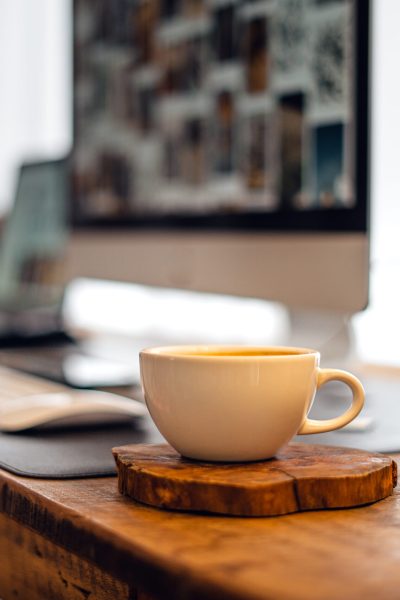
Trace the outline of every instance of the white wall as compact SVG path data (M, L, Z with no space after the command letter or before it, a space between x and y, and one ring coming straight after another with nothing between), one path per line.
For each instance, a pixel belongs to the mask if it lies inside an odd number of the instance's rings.
M12 197L15 169L22 160L58 156L67 151L71 142L70 87L70 73L69 43L71 33L70 0L2 0L1 5L0 34L0 215L6 209Z
M373 118L371 159L372 169L371 244L371 262L370 307L354 319L359 356L367 362L379 362L400 366L400 351L398 341L400 337L400 156L399 148L400 138L400 79L398 61L400 54L400 38L399 34L400 12L400 0L373 0L374 8L374 39L372 113Z
M374 23L373 98L373 133L372 156L373 177L372 184L372 242L372 258L375 264L382 261L400 261L400 154L399 150L400 138L400 76L399 67L400 45L399 25L400 21L400 0L374 0Z

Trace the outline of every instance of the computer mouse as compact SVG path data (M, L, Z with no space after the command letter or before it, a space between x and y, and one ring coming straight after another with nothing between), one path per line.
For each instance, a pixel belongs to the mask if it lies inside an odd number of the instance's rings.
M148 413L145 405L135 400L107 392L99 391L71 390L63 392L37 394L29 395L0 402L0 430L4 432L15 432L38 427L56 427L105 424L124 422L143 416Z

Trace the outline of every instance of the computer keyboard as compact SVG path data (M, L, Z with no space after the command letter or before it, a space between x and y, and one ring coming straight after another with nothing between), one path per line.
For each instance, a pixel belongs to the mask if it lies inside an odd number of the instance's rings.
M366 390L366 397L364 409L354 421L342 429L331 432L321 434L297 436L296 441L334 445L364 449L370 451L391 452L400 451L400 377L365 376L363 374L360 378ZM318 392L309 416L315 419L327 419L341 414L350 403L351 393L347 387L337 381L324 385Z

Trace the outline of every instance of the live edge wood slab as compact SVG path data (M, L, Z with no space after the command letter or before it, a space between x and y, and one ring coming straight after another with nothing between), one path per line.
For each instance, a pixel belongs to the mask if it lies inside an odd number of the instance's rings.
M236 464L205 463L184 459L168 445L148 445L142 444L114 448L113 453L117 464L119 491L137 501L159 508L240 516L271 516L316 509L352 507L372 503L391 495L397 483L397 464L390 458L381 454L352 449L318 445L290 444L274 458L267 461Z

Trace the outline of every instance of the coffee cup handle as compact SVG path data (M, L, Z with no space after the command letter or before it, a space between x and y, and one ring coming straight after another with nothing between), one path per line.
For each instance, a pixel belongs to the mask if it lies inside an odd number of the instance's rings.
M361 382L353 375L345 371L334 369L318 369L317 382L317 390L323 385L329 381L334 380L340 381L349 386L353 393L352 404L342 415L334 418L323 420L306 419L299 430L297 434L309 434L326 432L341 428L353 420L360 412L364 405L365 393Z

